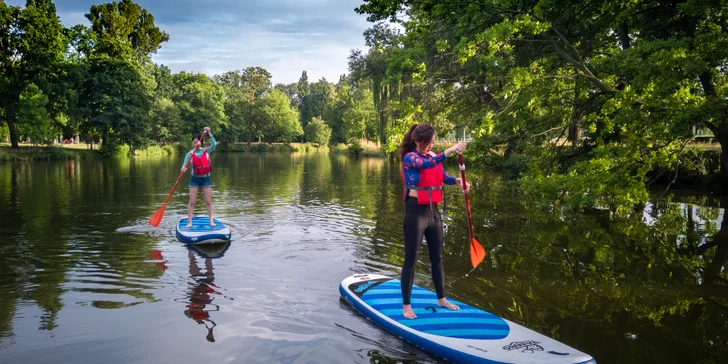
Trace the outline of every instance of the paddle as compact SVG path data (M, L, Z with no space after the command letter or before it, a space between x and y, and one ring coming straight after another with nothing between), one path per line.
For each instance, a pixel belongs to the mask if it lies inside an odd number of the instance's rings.
M469 225L470 243L470 252L471 262L474 268L478 266L485 257L486 253L484 249L480 243L476 240L474 236L473 227L469 197L467 192L465 192L465 199ZM459 167L461 171L461 175L463 191L466 187L465 166L461 152L458 152L459 163Z
M173 187L163 205L151 216L148 223L154 227L158 227L164 215L165 210L166 206L181 178L184 173L185 172L181 172L178 177ZM197 146L195 150L199 149L202 144L204 138L205 132L204 130L200 137L200 141ZM192 158L190 158L187 162L184 167L186 168L189 164Z

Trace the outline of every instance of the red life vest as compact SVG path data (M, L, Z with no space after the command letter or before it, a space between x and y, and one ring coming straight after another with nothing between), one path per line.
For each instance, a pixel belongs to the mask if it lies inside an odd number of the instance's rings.
M437 204L441 202L443 198L442 189L442 185L444 182L444 172L442 164L438 164L435 168L423 168L419 169L420 177L418 186L407 186L404 176L404 166L401 170L401 175L404 186L404 189L402 198L405 200L409 190L417 190L418 196L418 204Z
M201 175L205 175L211 172L211 166L209 158L207 154L206 149L201 156L197 156L193 150L191 156L193 168L193 174L198 176Z

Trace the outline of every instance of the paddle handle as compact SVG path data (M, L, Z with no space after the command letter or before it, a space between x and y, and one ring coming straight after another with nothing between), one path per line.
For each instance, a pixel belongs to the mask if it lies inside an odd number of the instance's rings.
M471 239L474 239L473 225L472 220L470 204L469 199L468 192L465 192L465 199L469 225L469 231ZM467 185L466 181L465 168L463 157L461 152L457 152L459 161L459 168L461 172L461 177L463 192Z

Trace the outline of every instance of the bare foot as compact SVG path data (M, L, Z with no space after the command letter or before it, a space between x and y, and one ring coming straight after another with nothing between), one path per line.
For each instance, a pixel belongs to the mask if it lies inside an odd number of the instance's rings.
M217 225L212 221L214 220L210 220L209 224L212 228L213 227Z
M403 314L405 318L409 319L413 319L417 318L411 307L411 305L403 305Z
M188 228L186 229L192 228L192 225L190 224L187 225L183 228Z
M452 310L459 310L459 307L449 302L444 298L440 299L438 299L438 305L439 307L443 307Z

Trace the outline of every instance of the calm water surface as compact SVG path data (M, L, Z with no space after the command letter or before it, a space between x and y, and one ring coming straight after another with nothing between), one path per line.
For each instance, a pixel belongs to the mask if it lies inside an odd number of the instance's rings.
M0 163L0 290L0 363L174 363L187 362L344 363L435 362L439 360L375 326L339 299L339 281L352 274L366 272L397 276L403 259L401 185L397 164L383 160L313 153L288 155L258 154L216 154L213 158L214 203L217 217L233 229L233 242L201 251L188 248L174 238L175 223L184 216L188 197L185 176L168 205L162 224L154 230L146 221L163 202L179 172L181 157L165 157L91 161ZM631 218L610 223L602 211L573 214L551 213L503 191L500 177L470 171L476 237L490 252L484 264L474 271L469 268L467 223L462 195L450 187L447 195L445 266L448 279L448 295L524 325L588 353L600 363L725 363L728 359L728 283L725 265L728 260L728 229L725 200L689 193L663 195ZM432 289L426 248L422 250L415 284ZM455 164L446 169L456 174Z

